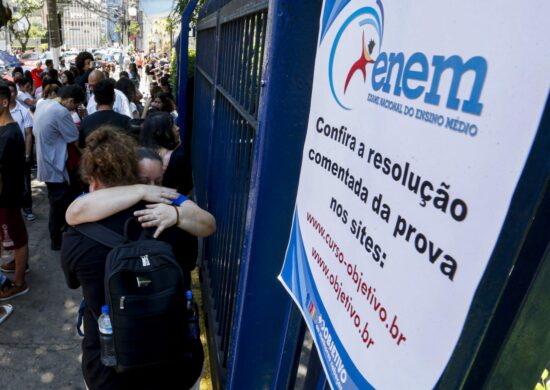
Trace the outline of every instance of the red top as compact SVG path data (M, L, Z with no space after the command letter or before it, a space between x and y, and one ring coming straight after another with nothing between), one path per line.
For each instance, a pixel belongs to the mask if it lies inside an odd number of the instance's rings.
M35 68L31 71L31 75L34 81L34 84L35 88L38 88L42 86L42 81L41 77L40 77L43 71L44 70Z

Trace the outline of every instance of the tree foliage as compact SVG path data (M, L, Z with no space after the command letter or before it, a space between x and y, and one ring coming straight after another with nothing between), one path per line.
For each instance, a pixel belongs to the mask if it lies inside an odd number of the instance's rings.
M11 34L13 39L19 42L23 51L25 51L30 37L32 36L31 33L36 34L38 29L33 29L33 26L30 21L30 17L37 11L43 8L44 2L43 0L13 0L12 5L17 11L12 16L7 25Z
M135 37L139 34L140 30L140 26L138 22L135 21L131 21L128 27L128 32L129 36L134 37Z
M170 14L169 18L173 19L176 24L180 21L181 15L191 0L175 0L173 9ZM191 18L193 24L196 24L197 19L199 11L206 1L207 0L199 0Z

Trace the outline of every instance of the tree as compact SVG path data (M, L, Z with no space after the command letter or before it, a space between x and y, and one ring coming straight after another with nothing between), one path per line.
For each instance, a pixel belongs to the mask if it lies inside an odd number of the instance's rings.
M44 5L43 0L14 0L12 3L13 8L18 10L12 16L8 23L8 27L13 39L19 42L23 52L26 50L29 39L31 37L32 25L30 21L32 14L41 9Z
M9 21L12 17L12 13L11 9L7 6L4 6L4 2L0 2L0 27L2 27L7 26L7 25Z
M172 47L173 43L173 35L174 31L177 27L177 21L172 16L168 16L165 20L164 18L163 23L165 31L169 34L170 38L170 47Z
M191 0L175 0L173 9L170 16L177 22L178 22L181 15ZM206 0L199 0L191 18L193 24L196 24L198 13L201 8L204 4Z

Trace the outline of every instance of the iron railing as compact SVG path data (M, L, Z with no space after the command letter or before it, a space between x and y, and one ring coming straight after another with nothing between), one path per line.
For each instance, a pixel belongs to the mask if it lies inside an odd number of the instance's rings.
M195 78L193 159L195 170L196 195L200 204L205 206L216 216L218 231L213 237L206 240L204 246L203 279L209 316L211 355L219 368L219 381L223 383L228 365L230 345L245 227L253 149L257 130L258 107L267 20L267 1L252 2L232 1L209 15L203 16L197 27L197 57ZM228 2L215 1L219 6ZM207 8L216 6L208 3Z

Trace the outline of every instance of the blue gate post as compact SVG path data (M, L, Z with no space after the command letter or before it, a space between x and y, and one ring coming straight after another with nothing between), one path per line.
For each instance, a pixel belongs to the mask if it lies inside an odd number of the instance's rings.
M186 138L186 123L187 93L188 54L189 38L189 26L193 12L199 0L190 0L183 12L181 16L181 25L179 41L178 75L178 125L180 129L180 138L185 141Z
M321 0L269 0L268 30L258 121L257 141L255 146L242 261L227 377L227 389L254 389L271 388L290 374L296 344L289 348L284 338L296 339L302 319L295 315L293 303L276 278L281 269L289 235L296 196L303 146L308 122L315 54L317 45ZM281 356L288 356L289 360L281 361Z

